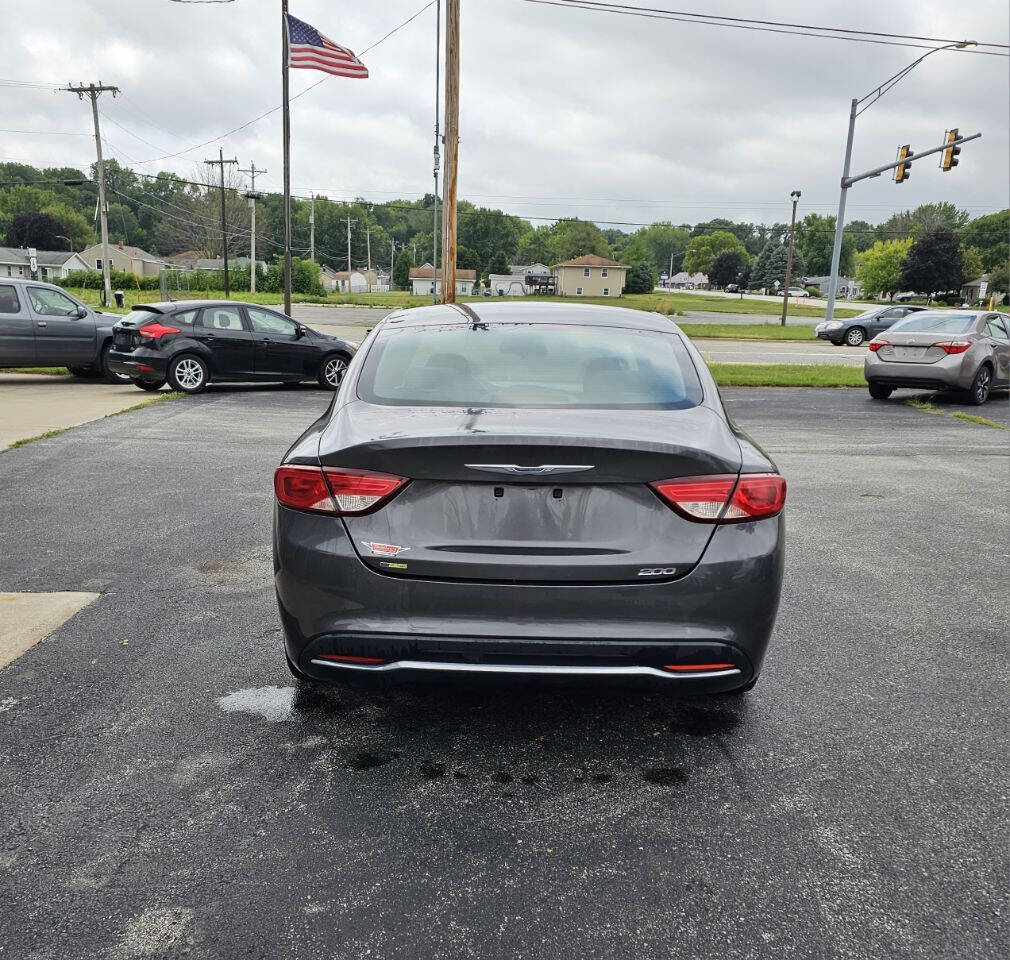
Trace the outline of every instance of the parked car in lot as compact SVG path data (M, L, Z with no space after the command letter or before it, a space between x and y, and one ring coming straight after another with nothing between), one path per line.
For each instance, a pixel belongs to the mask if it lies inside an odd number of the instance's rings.
M158 390L167 382L177 391L193 394L203 391L210 382L295 382L314 379L325 389L336 390L356 349L349 341L318 332L269 308L229 301L195 301L140 304L114 326L114 345L108 357L109 368L128 377L144 390Z
M860 346L865 340L874 337L911 313L921 311L926 308L915 306L889 306L870 308L852 319L825 321L816 325L814 329L816 337L827 340L836 345Z
M1005 315L984 311L922 311L897 323L886 332L870 341L864 371L871 398L887 399L895 388L906 387L919 389L964 391L972 404L983 405L993 389L1004 389L1010 386L1010 336Z
M351 365L331 408L292 445L275 474L274 551L275 583L290 670L299 679L331 680L350 673L457 672L647 678L679 692L724 692L749 689L758 676L775 621L783 571L785 481L767 455L732 423L701 355L667 318L608 306L499 302L402 310L381 320Z
M802 298L809 297L810 295L809 291L803 288L790 287L788 291L788 297Z
M5 278L0 283L0 368L20 366L55 367L66 366L73 375L81 377L102 377L113 383L129 382L127 378L109 368L108 359L113 337L113 325L120 317L93 310L56 285L19 278Z

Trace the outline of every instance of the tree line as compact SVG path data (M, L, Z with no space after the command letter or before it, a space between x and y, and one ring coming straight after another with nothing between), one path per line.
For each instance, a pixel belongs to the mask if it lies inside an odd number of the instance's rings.
M629 265L628 290L651 289L662 273L706 273L716 287L739 281L754 288L784 283L787 223L761 224L718 218L695 224L652 223L632 231L601 227L591 221L567 217L537 227L524 218L460 201L457 267L476 271L480 278L507 271L510 264L553 264L593 252ZM185 178L168 172L144 176L111 159L106 165L110 242L137 246L162 257L191 251L204 258L221 256L220 196L201 167ZM354 270L370 266L393 270L394 280L403 280L410 267L432 261L433 244L441 242L433 216L434 195L376 203L362 199L339 201L315 198L315 260L339 270L347 269L348 218L350 222L350 259ZM951 203L941 202L898 213L875 225L859 219L845 225L840 274L849 276L860 270L866 292L886 292L897 280L878 265L905 258L915 239L940 226L955 234L963 274L996 271L1007 264L1010 210L974 219ZM7 245L79 250L96 241L94 222L97 200L94 166L86 173L74 168L41 168L19 163L1 163L0 168L0 233ZM793 277L829 274L835 218L811 212L796 223ZM256 256L271 264L283 250L283 205L281 195L264 191L257 207ZM250 216L243 184L233 173L227 183L225 211L231 255L249 256ZM299 196L292 201L293 255L307 259L310 247L310 199Z

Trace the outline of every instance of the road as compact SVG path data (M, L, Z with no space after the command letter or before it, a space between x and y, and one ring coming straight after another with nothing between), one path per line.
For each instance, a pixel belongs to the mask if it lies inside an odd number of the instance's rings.
M790 482L788 561L781 614L762 681L746 698L679 701L651 691L542 685L426 684L295 691L284 664L271 584L270 535L271 470L293 438L327 406L321 390L211 388L206 394L96 422L0 456L0 590L99 593L72 620L0 671L0 869L0 954L5 960L150 957L247 958L663 958L907 960L1004 957L1007 932L1000 814L1005 808L1007 560L1005 537L1006 433L893 403L871 403L861 390L723 390L733 415L774 456ZM1007 422L1006 403L992 401L982 413Z

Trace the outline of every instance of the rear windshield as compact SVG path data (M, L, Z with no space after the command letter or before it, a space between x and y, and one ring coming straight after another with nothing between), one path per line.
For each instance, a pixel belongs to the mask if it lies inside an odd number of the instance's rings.
M914 333L918 332L929 333L956 334L966 333L974 324L977 318L974 314L943 313L919 312L900 321L891 327L889 332Z
M135 308L122 318L120 322L127 323L131 323L138 326L150 321L159 319L163 316L158 312L143 308Z
M427 326L384 332L368 351L358 385L359 398L375 404L428 406L671 409L686 409L701 404L702 387L688 351L679 335L608 327L589 327L573 325L490 324L473 329L459 326Z

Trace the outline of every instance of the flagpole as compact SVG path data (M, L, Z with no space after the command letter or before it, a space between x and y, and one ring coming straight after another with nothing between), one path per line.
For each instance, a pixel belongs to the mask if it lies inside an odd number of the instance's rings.
M282 24L282 89L283 111L282 132L283 144L283 196L284 218L284 313L291 317L291 214L290 191L290 125L289 102L288 39L288 0L281 0Z

